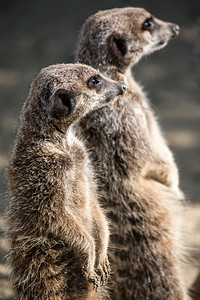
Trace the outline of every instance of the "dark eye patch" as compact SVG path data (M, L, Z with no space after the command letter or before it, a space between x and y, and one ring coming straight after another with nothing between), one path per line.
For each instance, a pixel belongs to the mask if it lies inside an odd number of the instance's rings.
M102 84L103 83L101 78L100 77L96 75L97 76L92 76L88 81L88 86L89 88L93 88L97 90L98 92L101 88Z
M154 29L155 25L155 22L154 22L152 17L148 18L147 18L142 25L142 29L145 31L150 31L150 32Z

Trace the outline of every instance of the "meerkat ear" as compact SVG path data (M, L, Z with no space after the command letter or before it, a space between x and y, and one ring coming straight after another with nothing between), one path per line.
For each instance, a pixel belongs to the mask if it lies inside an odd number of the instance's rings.
M70 92L64 89L59 89L52 95L51 100L51 105L50 112L52 119L53 124L57 127L57 129L63 133L65 133L66 129L67 120L68 116L70 116L74 109L76 104L76 95L72 92Z
M59 89L53 94L52 99L52 105L51 112L54 118L61 119L70 115L74 109L75 107L76 101L76 97L73 92L65 90L66 89Z
M123 58L126 54L128 49L127 48L127 42L125 37L120 35L121 34L116 33L112 33L108 38L108 43L110 50L112 54L115 58L119 59Z

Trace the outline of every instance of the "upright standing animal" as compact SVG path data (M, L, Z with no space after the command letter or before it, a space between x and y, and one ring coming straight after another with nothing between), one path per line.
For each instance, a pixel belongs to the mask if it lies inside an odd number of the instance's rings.
M106 299L106 289L93 290L93 284L96 288L100 281L104 283L107 279L109 271L109 264L107 259L108 233L108 227L106 219L98 202L96 194L96 187L91 166L83 143L76 138L73 129L73 124L86 114L92 110L100 108L125 91L125 85L104 77L91 67L79 64L73 65L66 65L62 64L48 67L43 69L32 84L29 96L23 107L21 122L8 172L8 184L11 198L7 218L8 228L7 232L11 247L10 258L12 269L12 281L16 299L25 300L55 300Z
M178 25L161 21L144 9L127 7L126 8L101 11L88 19L83 26L80 36L76 58L80 62L93 66L112 79L124 81L127 85L126 95L119 96L117 101L97 111L91 113L81 120L78 130L82 138L87 138L86 145L91 151L91 156L100 182L99 187L102 202L106 209L111 225L111 239L109 256L111 261L110 296L112 300L166 300L185 300L187 297L181 271L182 245L180 234L181 218L181 201L183 194L179 188L179 181L177 168L173 156L160 132L155 116L142 89L134 80L131 74L131 67L137 63L142 57L164 47L170 39L178 35L179 31Z

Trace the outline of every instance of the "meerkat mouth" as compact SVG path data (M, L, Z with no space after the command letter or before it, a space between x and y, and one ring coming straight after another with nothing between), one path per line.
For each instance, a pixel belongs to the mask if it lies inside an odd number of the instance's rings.
M152 46L152 50L158 50L165 47L167 44L170 38L164 38L160 39L156 41L155 40Z
M114 101L114 99L119 95L114 95L111 93L107 93L107 94L101 97L99 102L101 103L105 103L103 102L108 103Z

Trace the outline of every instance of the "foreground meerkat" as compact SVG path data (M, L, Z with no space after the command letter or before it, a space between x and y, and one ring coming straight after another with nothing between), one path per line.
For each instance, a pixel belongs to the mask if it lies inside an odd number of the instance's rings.
M106 209L111 225L111 239L109 256L111 263L111 276L109 280L111 299L116 300L170 299L182 300L187 298L181 270L182 244L180 235L181 219L181 210L183 194L179 187L178 171L173 156L160 132L160 130L150 105L140 86L135 82L131 74L131 67L139 61L142 57L166 46L170 39L178 35L179 31L178 25L161 21L145 10L140 8L130 8L114 9L100 12L90 17L83 26L80 36L76 57L78 61L95 67L112 79L124 81L127 85L126 95L119 96L116 102L95 112L90 113L82 119L78 127L79 133L83 138L87 137L86 144L91 151L94 166L100 182L99 191L102 195L101 200Z
M107 221L97 200L96 188L90 163L83 143L76 138L73 131L73 124L91 110L100 108L125 91L125 85L104 77L91 67L82 65L63 64L48 67L43 69L32 84L29 96L23 107L21 122L8 172L8 182L11 199L7 217L8 230L7 232L11 247L10 258L12 269L12 282L16 299L30 300L34 299L49 300L70 299L106 299L106 289L93 290L93 284L96 288L100 282L104 284L107 279L109 271L109 266L107 255L108 238L109 238Z

